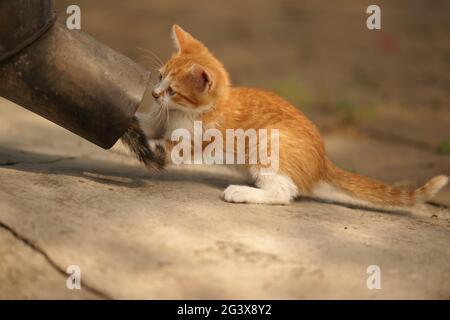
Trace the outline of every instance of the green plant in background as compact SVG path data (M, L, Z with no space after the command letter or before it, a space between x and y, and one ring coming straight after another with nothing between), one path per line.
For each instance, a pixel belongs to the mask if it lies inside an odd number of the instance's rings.
M355 92L351 91L352 94L340 93L334 93L324 92L320 93L307 90L299 78L295 77L289 77L275 83L272 87L273 91L287 100L297 107L303 110L311 108L324 114L334 116L337 120L346 125L351 125L361 121L374 119L376 115L374 102L369 102L365 95L363 100L359 96L353 97Z
M372 78L368 72L360 68L355 68L353 71L353 79L354 85L365 89L370 91L371 92L378 90L380 85L379 84L376 80Z
M305 88L299 79L294 77L292 77L279 81L273 85L273 89L276 93L293 104L295 106L301 109L305 109L311 106L314 100L310 92L307 90Z
M341 99L336 101L334 110L335 110L344 123L348 124L352 124L354 123L356 119L355 112L355 105L349 100L345 99Z
M372 105L356 105L352 100L345 98L341 98L336 101L334 106L334 110L344 124L354 124L359 121L365 120L369 120L374 118L376 114L375 109Z
M438 152L443 154L450 155L450 139L446 139L442 141L441 142L438 146Z

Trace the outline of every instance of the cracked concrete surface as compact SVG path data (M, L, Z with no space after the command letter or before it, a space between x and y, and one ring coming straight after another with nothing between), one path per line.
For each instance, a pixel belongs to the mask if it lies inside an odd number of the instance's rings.
M63 270L41 249L37 247L27 239L20 235L12 228L0 222L0 256L3 260L0 264L0 282L2 290L0 292L0 299L90 299L107 298L107 296L85 285L82 291L76 290L68 290L65 283L67 276ZM14 288L14 290L4 290L7 288Z
M304 199L287 206L236 205L221 202L220 191L230 183L238 183L240 178L222 168L175 168L165 173L150 175L132 159L99 148L8 102L0 101L0 298L122 299L127 298L161 299L172 298L200 299L205 298L361 298L365 299L394 298L450 298L450 191L448 187L435 201L435 205L422 205L407 212L392 213L358 209ZM450 157L352 133L335 133L325 137L331 158L340 166L389 181L404 184L421 183L434 174L450 172ZM64 270L70 265L80 265L82 276L82 290L65 289L66 277ZM370 265L380 265L382 290L368 290L366 269Z

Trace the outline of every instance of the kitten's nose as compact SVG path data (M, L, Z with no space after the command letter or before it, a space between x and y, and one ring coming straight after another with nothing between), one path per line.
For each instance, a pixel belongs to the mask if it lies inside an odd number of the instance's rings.
M152 92L152 96L156 99L158 99L160 97L160 93L159 95L156 91L153 90Z

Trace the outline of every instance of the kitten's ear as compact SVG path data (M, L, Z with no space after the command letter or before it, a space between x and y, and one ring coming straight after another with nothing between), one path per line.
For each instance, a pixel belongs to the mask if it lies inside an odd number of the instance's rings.
M195 64L191 67L191 74L194 84L195 87L200 91L209 91L211 88L213 84L213 80L210 73L203 67L199 65Z
M206 49L203 44L187 32L185 31L179 26L175 24L172 28L172 37L175 46L177 50L181 53L195 53L200 52Z

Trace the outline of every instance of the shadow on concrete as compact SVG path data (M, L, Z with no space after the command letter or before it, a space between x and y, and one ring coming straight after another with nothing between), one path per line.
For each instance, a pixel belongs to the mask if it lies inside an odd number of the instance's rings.
M325 204L329 204L336 205L352 209L359 210L375 212L382 213L387 213L392 215L396 215L400 216L405 215L410 215L410 212L405 209L401 208L395 209L397 208L378 208L361 205L354 204L337 201L330 200L317 198L313 197L301 197L300 199L303 201L310 201L317 202Z
M60 155L54 155L42 154L5 147L0 147L0 167L27 172L42 173L60 175L73 176L91 180L95 182L110 185L122 186L130 188L139 188L145 186L146 181L171 181L175 182L186 181L208 185L217 189L222 190L230 184L241 183L243 181L237 181L230 176L222 172L182 171L164 171L152 174L138 164L134 165L123 163L92 158L88 156L73 157ZM391 214L398 215L408 215L411 213L406 210L396 209L385 209L375 208L328 200L311 197L300 197L298 201L310 201L341 206L352 209Z
M186 181L210 185L215 188L222 189L226 187L231 183L236 183L230 176L223 173L205 172L197 171L193 172L188 170L184 171L164 171L156 173L150 173L143 167L136 163L135 165L124 163L93 158L88 155L76 157L72 156L42 154L0 146L0 168L7 168L27 172L72 176L91 180L100 183L110 185L118 185L131 188L138 188L144 186L146 181Z

